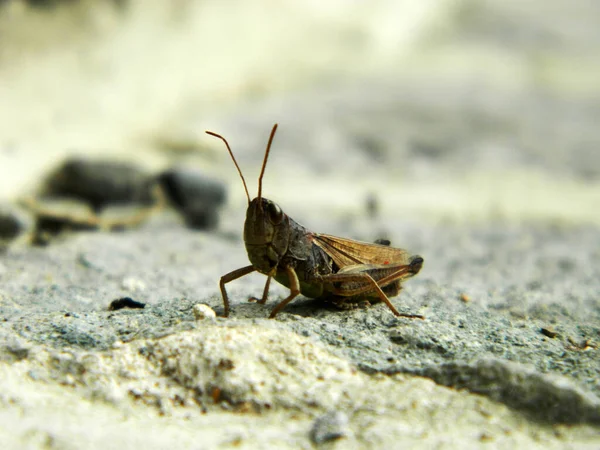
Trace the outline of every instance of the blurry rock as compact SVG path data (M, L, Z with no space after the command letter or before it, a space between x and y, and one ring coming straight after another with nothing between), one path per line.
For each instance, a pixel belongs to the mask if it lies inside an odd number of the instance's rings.
M122 162L103 160L94 160L83 158L74 158L68 160L48 177L44 193L49 196L68 197L80 199L90 203L96 212L107 204L116 203L140 203L149 204L153 202L152 186L154 181L149 175L135 165Z
M183 208L193 203L200 202L221 205L225 203L226 199L226 189L224 184L220 181L206 176L202 171L192 168L178 167L174 167L162 173L159 177L161 183L170 199L178 206Z
M185 219L186 223L190 228L206 230L211 230L217 228L219 220L218 208L213 204L205 204L197 203L187 207L183 210L181 212Z
M193 168L175 167L163 173L158 177L164 191L171 201L184 217L189 227L200 229L215 229L219 222L218 210L225 203L227 194L225 185L220 181L206 176L202 171Z
M33 230L33 218L24 211L15 206L7 204L0 204L0 249L5 245Z
M37 198L24 199L20 202L36 217L36 232L33 240L34 244L45 245L54 237L65 231L104 229L109 230L137 227L165 205L164 196L154 177L147 174L135 165L114 161L74 158L68 160L48 176L41 189L41 195Z

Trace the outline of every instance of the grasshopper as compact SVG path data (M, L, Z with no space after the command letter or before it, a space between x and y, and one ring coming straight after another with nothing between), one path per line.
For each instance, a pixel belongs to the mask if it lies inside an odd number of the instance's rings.
M407 251L389 246L389 241L379 241L373 244L309 231L284 213L275 202L262 197L262 182L270 150L278 125L274 124L265 153L258 181L258 196L251 200L243 174L226 139L220 135L210 131L205 133L223 140L242 180L248 201L244 231L244 242L251 264L220 277L220 288L224 304L224 318L229 315L230 306L225 284L256 271L268 276L261 299L250 298L263 305L267 301L270 283L273 278L290 290L290 294L272 309L269 318L273 318L295 298L300 294L310 298L322 298L331 300L340 307L350 307L358 301L371 299L383 301L395 316L424 319L421 315L401 314L388 298L398 295L403 281L417 274L423 265L423 258L417 255L411 256Z

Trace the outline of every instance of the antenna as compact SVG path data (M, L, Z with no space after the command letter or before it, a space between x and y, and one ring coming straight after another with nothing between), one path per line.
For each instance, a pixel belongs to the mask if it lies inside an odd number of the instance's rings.
M278 126L278 124L274 124L270 136L267 146L260 175L258 181L259 185L258 190L258 199L260 200L262 193L262 180L265 170L270 150L272 142Z
M216 137L222 140L225 144L237 169L240 176L242 180L246 195L248 200L248 205L251 202L247 186L241 170L237 162L227 141L224 137L216 133L210 131L206 131L206 134ZM260 187L259 189L259 198L260 196ZM264 164L263 166L263 172L264 170ZM262 178L262 172L261 175ZM272 140L272 135L271 138ZM270 141L269 144L270 146ZM267 152L268 154L268 149Z

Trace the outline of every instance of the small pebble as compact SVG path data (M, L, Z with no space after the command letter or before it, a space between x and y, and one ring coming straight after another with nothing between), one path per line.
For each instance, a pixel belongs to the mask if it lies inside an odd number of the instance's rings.
M193 306L193 311L195 318L199 321L208 319L213 321L216 317L216 313L212 308L205 304L197 304Z
M122 288L128 291L144 291L146 288L146 284L141 280L137 278L133 277L125 277L122 281Z
M330 411L317 418L314 422L310 434L310 438L315 444L319 444L339 439L350 436L352 433L349 427L349 421L348 417L344 412L338 411Z

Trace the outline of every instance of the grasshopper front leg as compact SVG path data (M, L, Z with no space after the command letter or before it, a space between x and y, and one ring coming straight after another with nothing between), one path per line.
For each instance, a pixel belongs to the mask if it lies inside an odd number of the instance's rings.
M228 295L225 288L225 284L232 281L242 277L257 270L251 265L245 267L235 270L221 277L220 282L220 288L224 304L224 312L223 317L228 317L229 313L229 304Z
M334 287L333 294L345 297L352 297L373 292L385 303L395 316L404 317L414 319L426 319L421 315L417 315L400 313L394 306L379 285L384 285L390 282L399 279L404 272L401 269L396 276L392 276L384 277L377 282L366 270L373 270L371 266L365 265L364 270L352 273L342 273L320 276L319 279L325 282L334 283L340 283L339 287ZM361 270L359 265L355 270ZM353 283L357 287L352 287Z

